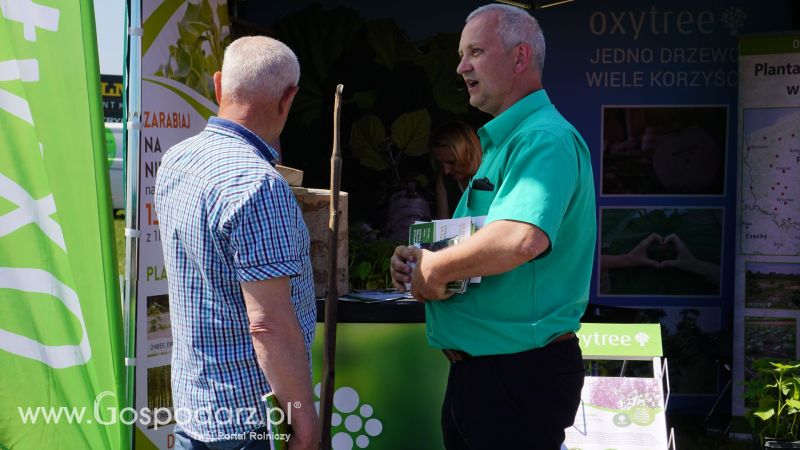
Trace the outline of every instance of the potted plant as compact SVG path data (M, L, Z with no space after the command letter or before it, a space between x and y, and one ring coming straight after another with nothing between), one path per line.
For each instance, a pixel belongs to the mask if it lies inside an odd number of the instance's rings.
M377 230L371 230L365 223L352 225L349 237L349 272L350 290L368 289L373 290L388 289L392 288L392 284L389 265L391 257L396 246L406 241L399 242L377 238Z
M388 195L387 216L384 237L390 240L406 241L409 225L417 221L427 221L431 219L431 211L427 200L417 192L417 187L427 185L428 179L424 174L413 172L402 176L400 168L402 160L409 157L418 157L428 153L427 139L430 133L431 119L427 109L401 114L391 125L391 133L388 134L380 119L374 115L368 115L354 122L351 130L350 147L362 166L381 172L389 172L392 181Z
M745 382L744 400L746 405L752 408L748 413L747 417L763 449L772 449L800 448L800 443L797 439L800 426L800 381L800 364L796 361L786 361L774 362L767 358L762 358L753 362L750 380Z

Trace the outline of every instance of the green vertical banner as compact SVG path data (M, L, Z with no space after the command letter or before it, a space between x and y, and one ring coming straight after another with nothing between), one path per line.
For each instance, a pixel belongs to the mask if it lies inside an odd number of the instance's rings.
M103 113L99 90L99 72L92 1L0 0L0 199L0 436L0 449L114 449L123 447L123 426L119 420L123 381L121 318L103 130Z

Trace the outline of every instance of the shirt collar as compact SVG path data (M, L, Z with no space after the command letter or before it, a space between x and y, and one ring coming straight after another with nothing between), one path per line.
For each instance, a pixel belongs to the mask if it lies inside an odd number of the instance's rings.
M243 140L256 148L267 160L270 164L275 165L278 159L278 154L276 150L254 133L245 127L232 121L214 116L209 118L206 130L223 134Z
M544 89L539 89L527 95L512 105L507 109L491 120L478 130L478 135L483 140L487 140L495 145L504 142L510 133L526 118L544 106L551 104L550 100ZM484 151L491 146L483 145Z

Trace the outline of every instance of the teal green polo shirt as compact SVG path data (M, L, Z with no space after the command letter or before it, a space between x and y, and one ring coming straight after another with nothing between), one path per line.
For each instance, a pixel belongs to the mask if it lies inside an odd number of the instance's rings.
M473 355L503 354L519 352L544 346L554 338L566 332L577 331L588 301L596 238L596 218L594 181L589 150L577 130L560 115L543 89L523 98L489 122L478 131L483 150L482 162L473 180L486 178L493 186L493 190L478 190L470 183L455 212L454 217L487 215L486 224L500 220L510 220L530 223L540 228L549 236L551 247L535 259L507 272L493 276L483 276L480 284L471 284L465 294L455 295L446 300L426 303L426 326L429 343L432 347L463 350Z

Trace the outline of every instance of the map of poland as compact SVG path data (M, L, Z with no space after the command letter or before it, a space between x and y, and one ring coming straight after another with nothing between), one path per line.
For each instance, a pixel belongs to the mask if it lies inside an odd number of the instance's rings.
M781 108L777 109L746 109L743 113L742 203L741 254L788 255L800 255L800 108Z

